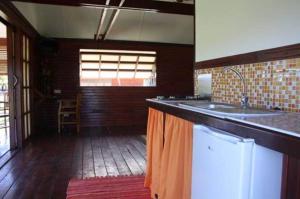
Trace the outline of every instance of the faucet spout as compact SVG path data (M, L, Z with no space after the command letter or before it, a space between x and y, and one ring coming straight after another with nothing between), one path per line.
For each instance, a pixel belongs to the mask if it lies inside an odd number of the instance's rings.
M241 105L243 108L247 108L249 105L249 99L247 95L247 88L246 84L245 79L241 73L239 71L232 67L225 67L224 70L225 71L229 70L235 73L239 78L240 79L243 86L243 90L241 98Z

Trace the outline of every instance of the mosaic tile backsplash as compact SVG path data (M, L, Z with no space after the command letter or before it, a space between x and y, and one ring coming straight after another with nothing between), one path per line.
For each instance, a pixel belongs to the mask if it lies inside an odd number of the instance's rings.
M236 69L245 77L247 88L247 94L249 98L249 103L251 107L264 108L270 109L279 108L282 110L292 112L300 112L300 58L292 59L242 65L232 66ZM198 75L210 73L212 74L212 100L216 102L235 104L240 104L240 101L243 90L242 83L235 73L229 70L224 70L224 67L216 67L218 68L203 69L195 70L195 94L199 93L200 86L197 80Z

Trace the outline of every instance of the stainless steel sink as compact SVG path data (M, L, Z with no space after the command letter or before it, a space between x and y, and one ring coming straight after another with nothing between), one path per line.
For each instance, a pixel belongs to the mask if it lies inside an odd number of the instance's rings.
M219 103L209 102L203 102L199 101L197 102L193 101L195 102L182 102L178 104L179 106L191 109L207 112L212 114L216 114L226 116L242 116L246 117L263 116L274 115L281 114L281 112L268 110L249 108L243 108L239 106L232 105Z

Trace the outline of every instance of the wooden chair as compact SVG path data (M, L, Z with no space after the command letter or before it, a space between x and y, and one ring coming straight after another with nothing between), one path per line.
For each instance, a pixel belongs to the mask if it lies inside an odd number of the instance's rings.
M61 133L61 129L63 129L64 125L76 125L77 133L78 135L80 131L80 106L81 96L79 93L76 98L77 99L63 99L59 100L58 119L58 132Z

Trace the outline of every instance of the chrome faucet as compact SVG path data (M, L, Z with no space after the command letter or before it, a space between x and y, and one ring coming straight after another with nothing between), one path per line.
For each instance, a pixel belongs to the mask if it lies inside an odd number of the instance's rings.
M224 67L224 71L230 70L231 71L235 73L240 79L243 85L243 90L241 98L241 104L242 108L246 108L249 107L249 99L247 95L247 89L245 81L245 79L241 73L239 71L232 67Z

